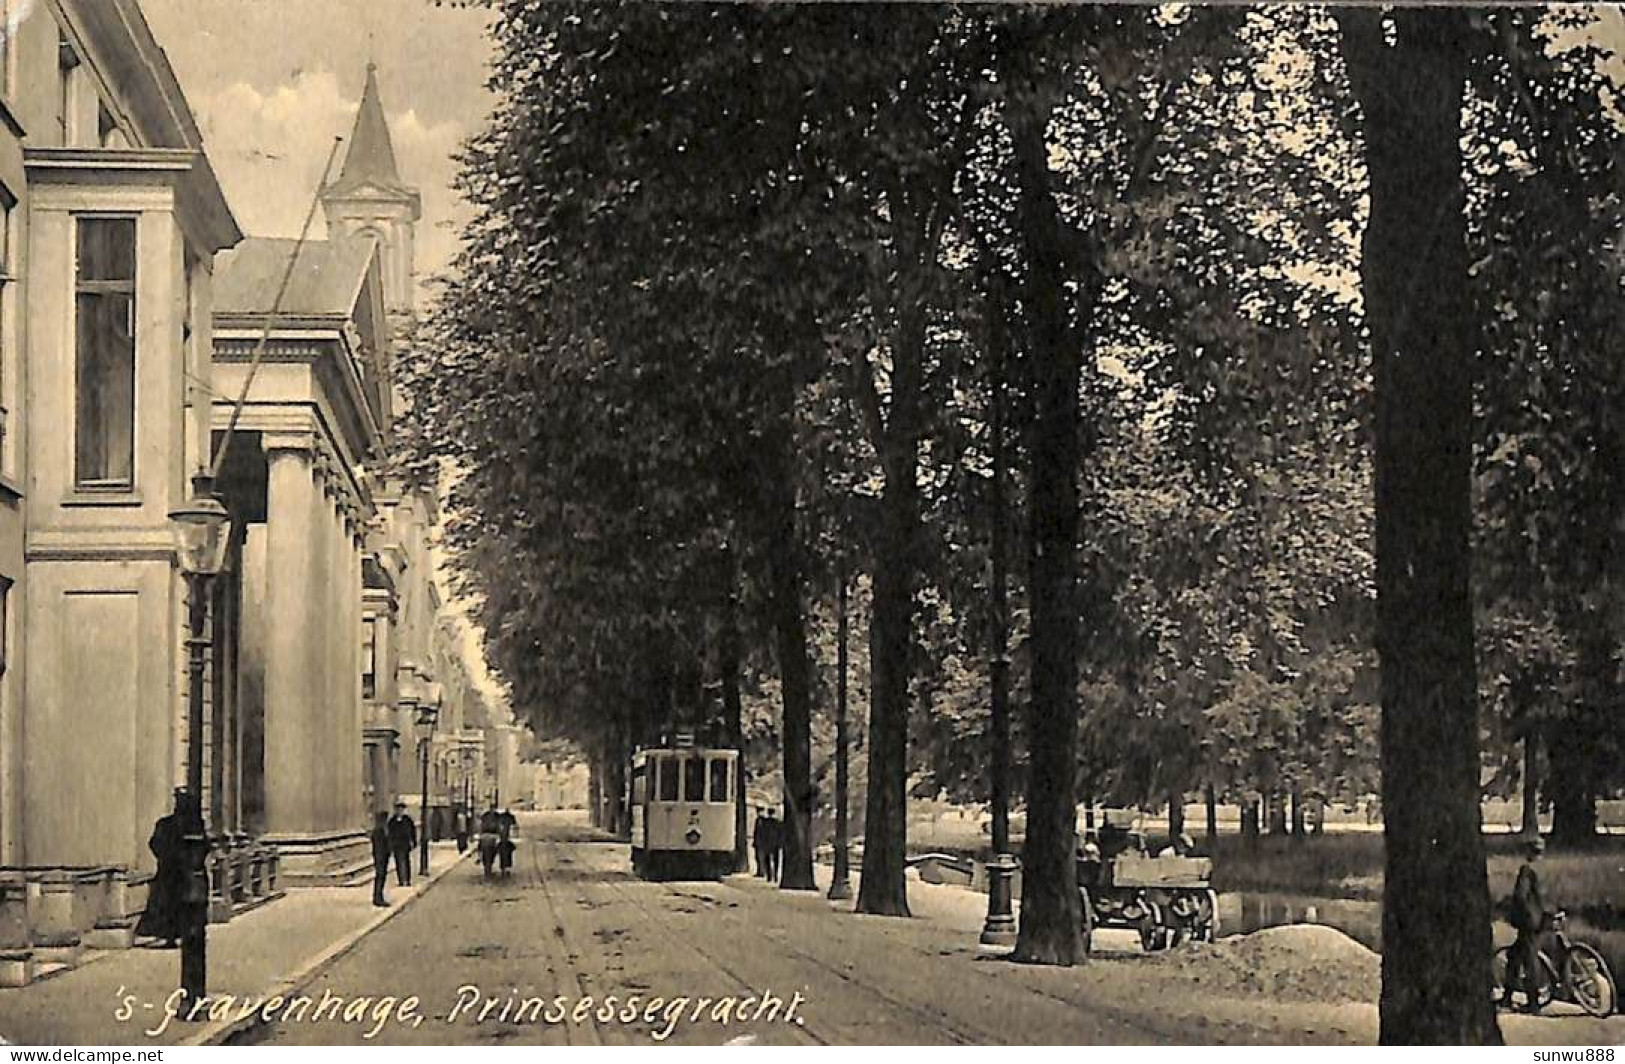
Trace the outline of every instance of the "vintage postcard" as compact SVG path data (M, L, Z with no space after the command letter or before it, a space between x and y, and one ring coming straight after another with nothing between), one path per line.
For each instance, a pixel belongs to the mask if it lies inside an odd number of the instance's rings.
M0 0L0 1041L57 1059L161 1060L188 1047L1063 1045L1569 1045L1570 1060L1607 1062L1625 1038L1625 567L1625 15L1620 7L438 0Z

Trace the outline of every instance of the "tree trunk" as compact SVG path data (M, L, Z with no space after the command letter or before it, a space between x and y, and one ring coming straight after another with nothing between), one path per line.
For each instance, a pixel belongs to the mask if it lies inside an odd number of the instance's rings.
M1287 822L1285 805L1282 793L1272 789L1264 792L1264 806L1268 832L1273 836L1281 836L1285 834Z
M1526 728L1522 741L1523 764L1522 783L1522 834L1527 837L1533 837L1540 834L1538 765L1539 743L1539 730L1531 726Z
M1573 719L1557 721L1550 727L1547 738L1549 773L1547 787L1552 804L1553 815L1551 837L1553 841L1569 845L1584 845L1595 840L1597 826L1595 796L1591 783L1592 751L1583 731Z
M1076 871L1076 807L1074 790L1077 763L1079 618L1077 537L1079 525L1080 410L1081 353L1067 321L1075 298L1061 288L1068 278L1061 222L1050 190L1046 134L1050 109L1035 94L1008 107L1017 176L1017 221L1025 267L1024 304L1027 308L1035 406L1029 448L1031 663L1028 740L1029 762L1026 830L1022 858L1022 900L1015 960L1069 966L1083 959ZM1096 287L1089 280L1081 288L1091 295ZM1092 307L1075 308L1086 317Z
M830 897L836 900L846 900L849 896L849 739L848 698L849 645L849 621L848 600L849 578L844 560L840 565L838 598L836 725L835 776L835 834L833 859L834 865Z
M629 839L630 828L625 789L629 755L628 744L623 726L616 725L612 731L607 753L604 777L604 794L606 813L604 828L617 839Z
M588 757L589 820L592 827L600 829L604 827L603 777L602 756L595 750Z
M1217 841L1218 834L1217 821L1217 797L1213 783L1209 783L1205 786L1206 838L1210 853Z
M1256 843L1260 834L1260 817L1258 800L1250 795L1245 795L1242 801L1240 811L1240 828L1244 841L1251 845Z
M921 437L926 325L923 281L934 262L927 190L904 186L889 204L900 279L918 297L901 299L893 337L890 415L883 430L871 430L884 471L873 566L873 596L870 633L871 699L865 833L857 912L879 915L909 915L905 876L907 836L907 749L910 700L912 626L920 520L918 490L918 454Z
M1171 792L1168 798L1169 811L1168 815L1169 833L1170 839L1176 839L1185 831L1184 798L1183 793Z
M1377 611L1382 721L1380 748L1386 849L1379 1037L1383 1044L1499 1044L1501 1040L1490 995L1491 919L1481 828L1475 666L1470 586L1472 409L1472 362L1476 340L1466 249L1465 192L1459 143L1470 34L1468 14L1458 9L1338 9L1343 56L1361 109L1371 208L1362 246L1362 292L1374 363Z
M1305 819L1304 800L1300 786L1294 785L1290 792L1291 811L1290 834L1294 840L1301 840L1305 834Z
M813 874L810 831L812 801L810 734L812 692L810 654L806 631L802 540L797 521L792 426L794 406L793 393L788 396L779 430L763 445L772 449L764 488L767 507L769 604L781 683L782 715L783 798L781 890L816 890Z

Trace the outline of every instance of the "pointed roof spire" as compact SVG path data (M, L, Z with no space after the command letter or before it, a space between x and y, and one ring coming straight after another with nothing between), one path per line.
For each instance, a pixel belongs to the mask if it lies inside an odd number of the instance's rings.
M376 75L376 64L369 61L366 70L366 81L355 124L339 178L331 187L332 191L346 190L366 185L402 192L409 191L399 174L388 125L381 102Z

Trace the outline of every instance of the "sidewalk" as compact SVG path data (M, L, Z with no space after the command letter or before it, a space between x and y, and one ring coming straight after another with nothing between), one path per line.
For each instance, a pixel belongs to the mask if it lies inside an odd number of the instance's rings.
M234 1026L231 1021L183 1023L166 1016L165 1001L177 988L180 951L139 948L90 955L77 967L19 989L0 989L0 1038L17 1045L180 1045L216 1042ZM392 872L387 890L389 909L372 907L370 886L295 888L281 899L210 928L207 942L208 988L211 999L232 995L238 1002L282 992L346 951L363 936L407 907L461 859L452 843L436 843L430 848L430 875L407 888L396 886Z

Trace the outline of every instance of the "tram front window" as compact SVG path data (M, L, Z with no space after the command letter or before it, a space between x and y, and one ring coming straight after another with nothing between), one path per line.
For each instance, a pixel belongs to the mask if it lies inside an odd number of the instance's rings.
M728 760L721 758L714 758L709 761L710 771L710 801L716 803L725 803L730 800L729 789L730 774Z
M684 800L690 802L705 801L705 758L691 756L683 759L684 789Z
M679 797L678 791L679 779L676 762L663 759L653 763L658 769L658 790L659 800L663 802L677 802Z

